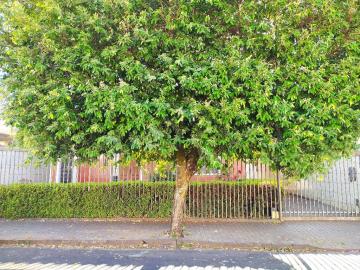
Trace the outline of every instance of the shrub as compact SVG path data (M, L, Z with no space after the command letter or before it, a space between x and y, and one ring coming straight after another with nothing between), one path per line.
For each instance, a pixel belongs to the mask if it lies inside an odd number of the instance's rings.
M150 182L131 181L133 182L103 183L51 184L19 184L8 186L0 186L0 217L7 218L95 218L130 217L166 218L171 216L172 203L175 185L174 181ZM275 208L276 189L272 185L258 184L250 185L239 182L202 182L200 183L192 183L189 189L189 194L187 199L186 214L192 217L215 218L258 218L271 216L271 208Z

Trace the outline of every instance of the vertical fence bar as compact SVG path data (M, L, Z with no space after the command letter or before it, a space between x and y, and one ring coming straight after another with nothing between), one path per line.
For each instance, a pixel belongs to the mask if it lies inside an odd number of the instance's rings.
M316 192L313 192L312 191L313 195L311 195L312 199L312 204L310 204L311 210L312 215L316 215L317 213L316 202L318 198L318 194L320 193ZM312 186L312 188L311 190L317 189L315 187L314 189L314 185L316 187L315 185L318 181L318 173L316 173L314 177L315 178L314 181L311 182Z
M13 184L14 184L15 180L14 182L14 168L13 164L15 163L15 151L12 151L11 154L9 170L9 175L10 183Z
M6 152L5 150L1 150L2 155L1 156L1 167L0 178L1 176L0 182L1 184L6 185L6 178L5 180L6 176L5 170L6 166Z
M346 184L344 180L346 179L346 175L345 164L344 159L341 159L342 175L341 179L342 181L340 182L341 186L341 190L340 194L341 202L342 215L345 216L346 214L346 207L347 207L346 203L343 202L347 201L345 199L345 184Z
M335 167L335 175L334 175L336 180L334 184L334 181L332 185L333 191L336 188L337 192L339 191L339 181L336 179L340 179L340 165L337 161ZM337 196L336 216L341 216L340 209L341 209L340 202L340 196L337 194L336 198ZM336 187L334 186L336 185Z
M249 211L248 202L249 192L250 188L248 184L244 185L243 185L245 196L245 198L243 202L244 216L245 217L249 217ZM244 162L245 172L245 181L247 181L249 176L248 175L248 165L246 161L242 161Z
M329 211L328 207L329 205L328 200L328 196L327 191L328 191L326 183L327 183L326 179L328 178L328 173L330 172L328 172L325 174L324 172L323 177L321 184L321 188L324 192L324 195L322 196L324 199L325 205L323 202L322 205L322 216L326 216L324 215Z
M297 198L297 184L295 184L295 192L293 189L291 192L292 196L291 196L293 200L288 202L288 206L292 203L292 205L295 205L295 195ZM295 211L294 206L291 212L291 209L288 207L289 211L288 211L290 216L295 216ZM283 184L285 184L285 182L283 179ZM286 204L286 197L285 199L284 198ZM289 184L287 181L286 184ZM285 190L285 189L286 188L282 189Z
M277 185L278 193L277 191L278 195L278 199L279 213L279 220L282 221L282 199L280 179L279 175L279 171L277 168L276 173Z
M347 204L349 205L349 211L348 215L351 216L353 216L353 208L352 203L354 199L352 195L352 190L351 186L354 180L355 182L356 180L356 168L354 165L354 158L352 158L348 161L350 167L347 168L350 168L351 166L351 171L348 171L349 176L349 181L347 181L348 191L349 196ZM351 176L352 179L350 179Z
M196 211L197 205L196 194L195 190L196 192L196 184L195 182L191 189L192 199L192 217L196 217L197 213Z
M358 171L356 177L356 182L358 183L355 183L356 189L356 193L357 195L355 199L355 215L359 215L360 213L360 155L356 155L355 158L355 165L356 169L358 166L359 170L359 173Z
M10 178L11 170L10 171L11 165L11 152L7 151L6 157L6 161L7 165L5 165L5 168L4 168L6 180L5 180L7 185L11 184Z
M16 181L16 177L17 161L16 163L17 159L16 161L18 151L16 150L14 150L13 153L13 161L10 166L12 167L12 182L13 184L18 181Z
M334 167L334 164L331 168L331 178L329 180L328 185L329 191L332 195L334 192L335 185L334 183L336 180L336 176L337 172L336 167L336 162ZM333 198L331 202L331 211L332 215L337 216L337 203L336 198Z
M225 199L224 197L225 205L225 218L228 218L228 185L224 184L229 180L227 180L229 177L229 168L227 171L227 179L225 179L226 182L222 184L222 185L225 190Z
M3 184L3 166L4 156L4 152L1 148L0 151L0 185L5 184L4 182Z
M347 213L346 214L347 216L351 216L351 200L350 179L351 173L353 174L352 160L350 159L345 161L346 166L345 167L345 175L344 179L345 197L346 209ZM351 167L351 172L350 170ZM347 175L346 173L347 170ZM353 175L352 177L354 177Z
M11 152L9 151L7 151L6 157L7 155L6 160L7 166L5 166L5 172L8 171L5 175L6 176L6 180L5 180L7 185L10 185L11 183L10 179L11 169L10 171L11 165Z
M341 199L341 208L342 216L345 216L344 197L343 195L345 190L344 187L345 182L343 181L342 181L340 182L341 186L341 190L339 198L340 197ZM341 178L343 180L346 178L345 170L344 161L345 160L341 159L341 164L342 168L341 173L342 171Z
M264 197L264 188L266 184L265 179L263 177L263 170L261 162L260 163L258 159L258 163L257 165L259 169L259 178L261 179L260 183L261 200L261 204L262 204L260 209L262 210L260 211L261 215L260 217L262 217L263 218L267 216L265 213L266 205L267 205L267 201Z

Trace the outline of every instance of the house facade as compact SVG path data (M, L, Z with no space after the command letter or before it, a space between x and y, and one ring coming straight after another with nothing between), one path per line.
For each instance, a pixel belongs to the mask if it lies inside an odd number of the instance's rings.
M111 182L136 180L145 181L175 180L176 170L170 170L159 172L155 162L150 162L140 167L135 161L131 161L128 165L120 165L116 162L107 160L105 157L100 157L97 162L90 165L88 164L76 164L70 161L68 162L59 162L54 166L51 167L50 182L59 183L98 182ZM226 179L227 180L234 180L254 178L263 178L266 174L269 176L273 176L268 169L268 168L263 165L253 165L238 161L234 161L226 172L221 171L217 169L208 169L204 167L192 177L192 181L206 181Z

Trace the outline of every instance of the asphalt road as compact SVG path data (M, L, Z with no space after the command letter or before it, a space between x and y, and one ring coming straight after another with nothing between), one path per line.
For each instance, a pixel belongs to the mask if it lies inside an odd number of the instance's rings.
M228 250L115 250L93 249L27 248L3 248L0 248L0 270L18 269L37 270L43 269L53 270L57 269L68 270L72 269L81 270L95 269L102 270L112 269L113 270L125 269L130 270L142 270L157 269L166 270L175 269L179 270L192 269L203 269L207 270L216 269L222 270L233 269L241 270L244 269L271 269L277 270L298 269L302 270L309 269L320 269L355 270L360 269L360 254L284 254L265 252L252 252Z

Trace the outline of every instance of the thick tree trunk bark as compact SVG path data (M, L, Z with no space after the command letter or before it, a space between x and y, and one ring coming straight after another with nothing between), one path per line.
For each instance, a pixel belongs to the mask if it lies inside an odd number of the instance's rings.
M193 176L196 171L198 156L197 152L191 151L187 154L182 147L177 152L176 160L177 172L176 186L175 190L172 216L171 233L173 237L183 237L183 231L182 224L184 216L184 210L186 198L187 193L191 177Z

